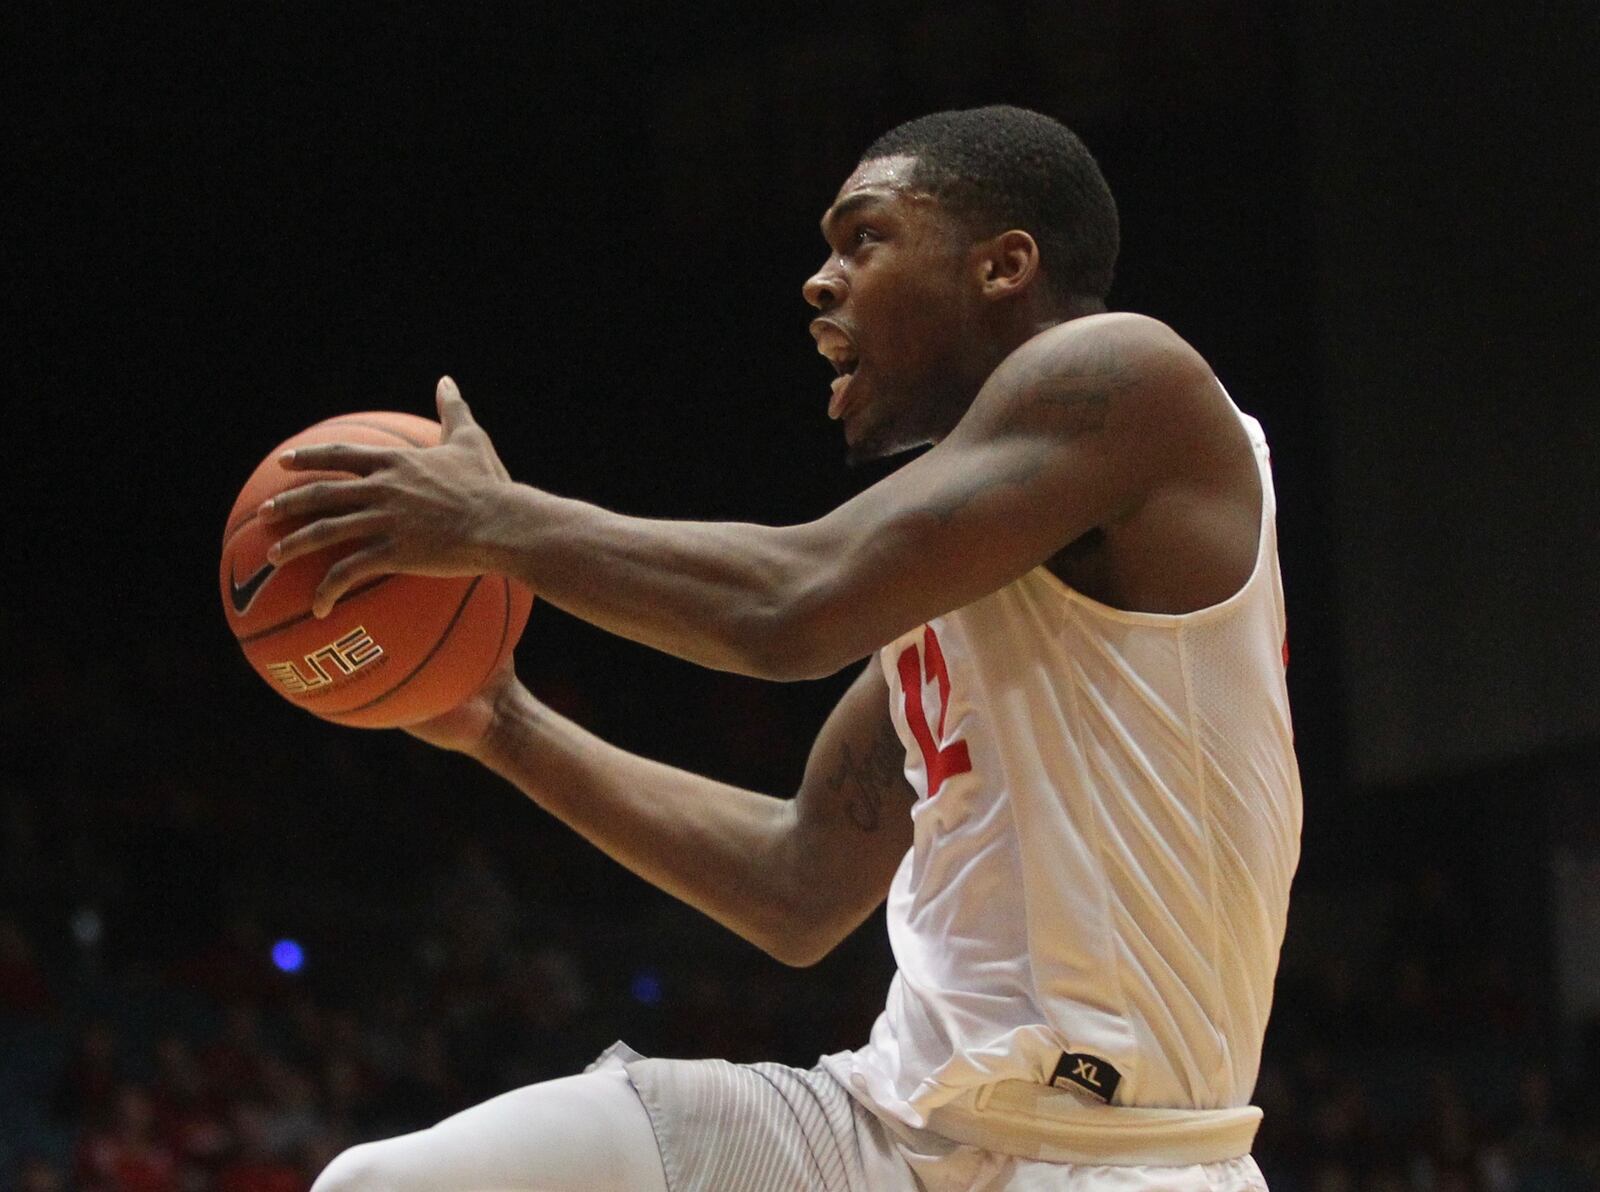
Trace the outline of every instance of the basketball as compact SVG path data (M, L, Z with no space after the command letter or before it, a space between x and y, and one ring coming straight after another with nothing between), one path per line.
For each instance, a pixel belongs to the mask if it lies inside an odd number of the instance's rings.
M330 565L360 547L360 542L344 542L276 566L267 559L268 547L305 523L294 519L263 525L256 512L266 499L312 481L347 478L344 472L287 470L278 458L287 449L334 442L424 448L439 443L441 425L425 418L392 411L343 415L319 423L276 446L249 477L232 508L224 530L220 570L222 605L229 625L252 668L282 697L326 720L355 727L388 728L416 724L453 709L477 691L511 653L526 624L534 597L524 585L499 575L439 578L398 574L374 577L354 586L320 621L311 612L313 593Z

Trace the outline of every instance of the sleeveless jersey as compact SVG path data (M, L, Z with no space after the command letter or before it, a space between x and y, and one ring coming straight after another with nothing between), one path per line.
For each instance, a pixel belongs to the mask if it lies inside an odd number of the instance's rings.
M1072 590L1043 567L894 641L879 654L914 789L914 842L890 885L886 914L898 971L866 1048L826 1061L836 1076L879 1112L920 1128L929 1112L978 1086L1014 1079L1072 1087L1117 1105L1209 1109L1247 1105L1256 1078L1299 843L1301 800L1285 683L1287 648L1268 450L1258 422L1241 414L1256 455L1262 495L1256 562L1245 586L1224 602L1181 616L1112 610Z

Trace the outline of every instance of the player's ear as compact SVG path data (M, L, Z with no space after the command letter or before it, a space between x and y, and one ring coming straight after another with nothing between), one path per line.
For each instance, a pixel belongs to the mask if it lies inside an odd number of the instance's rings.
M975 264L979 271L979 281L984 297L998 300L1025 292L1038 279L1040 272L1040 257L1037 242L1028 232L1013 228L978 244Z

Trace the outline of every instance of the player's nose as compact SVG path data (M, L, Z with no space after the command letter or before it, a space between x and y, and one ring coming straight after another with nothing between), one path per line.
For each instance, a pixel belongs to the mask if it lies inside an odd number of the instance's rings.
M826 311L836 306L843 301L848 292L848 288L842 277L832 267L833 263L831 259L804 283L802 292L806 302L819 311Z

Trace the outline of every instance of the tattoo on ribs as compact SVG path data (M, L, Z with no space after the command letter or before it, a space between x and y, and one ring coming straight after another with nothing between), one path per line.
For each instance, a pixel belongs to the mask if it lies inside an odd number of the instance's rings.
M890 793L904 786L904 750L891 722L885 719L878 732L860 756L847 743L840 748L835 769L824 780L829 790L844 795L844 815L861 832L875 832L881 827L884 800Z

